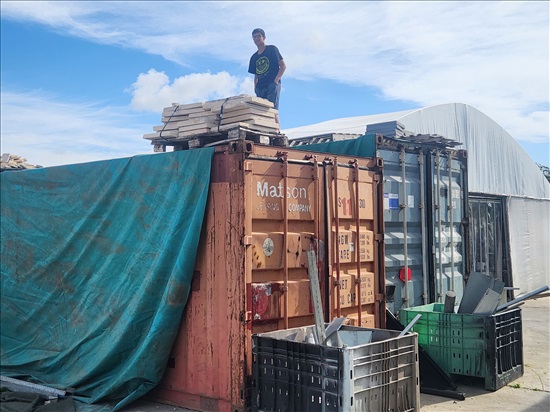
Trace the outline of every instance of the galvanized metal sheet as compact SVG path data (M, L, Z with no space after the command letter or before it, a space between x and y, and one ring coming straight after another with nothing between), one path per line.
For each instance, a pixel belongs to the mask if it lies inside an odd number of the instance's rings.
M497 306L504 288L504 283L497 279L492 278L482 273L476 272L472 272L465 287L463 299L459 306L457 313L473 314L488 290L493 290L498 296ZM489 308L492 304L491 303L497 296L493 294L490 294L480 309L481 310Z
M502 293L499 293L489 288L485 293L472 313L476 315L492 315L495 311L502 297Z

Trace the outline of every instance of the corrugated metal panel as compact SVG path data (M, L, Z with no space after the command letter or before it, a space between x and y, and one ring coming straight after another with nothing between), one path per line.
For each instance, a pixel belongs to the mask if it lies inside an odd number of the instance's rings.
M241 140L215 150L208 208L197 259L193 286L189 301L164 379L152 393L151 397L191 409L225 411L243 410L249 402L247 380L251 375L251 334L314 324L306 251L316 250L321 291L327 321L342 313L349 314L352 322L371 322L371 326L380 327L384 325L385 313L383 294L384 272L381 252L383 248L381 202L381 166L376 159L327 158L322 154L257 145ZM346 249L349 254L341 261L348 275L355 276L350 283L362 300L351 299L347 307L338 309L334 305L344 288L333 283L334 251ZM348 243L338 246L338 238L335 234L334 214L337 209L340 217L339 232L348 231ZM359 256L351 251L351 243L356 244L359 237Z

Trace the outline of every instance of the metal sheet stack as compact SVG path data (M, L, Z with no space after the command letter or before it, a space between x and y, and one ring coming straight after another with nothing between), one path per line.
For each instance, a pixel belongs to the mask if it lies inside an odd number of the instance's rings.
M163 110L162 117L163 125L153 127L154 133L144 134L143 138L155 141L172 142L185 141L199 135L210 135L223 134L232 129L239 128L244 128L261 133L274 134L279 134L279 126L275 119L278 112L268 100L247 95L241 95L202 103L182 104L175 103Z
M382 134L382 136L400 138L413 133L407 132L404 125L397 121L390 121L388 122L384 122L373 124L368 124L366 128L366 134Z

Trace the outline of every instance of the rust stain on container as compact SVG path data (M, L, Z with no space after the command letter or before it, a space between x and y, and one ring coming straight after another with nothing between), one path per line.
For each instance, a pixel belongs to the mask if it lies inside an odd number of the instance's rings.
M382 195L380 162L375 159L328 158L323 154L266 146L257 146L250 142L240 141L216 148L212 168L210 192L196 264L192 290L163 380L151 393L149 397L195 410L244 411L250 403L249 380L252 374L252 334L314 324L307 263L307 252L314 249L317 253L319 278L326 322L337 316L347 315L350 323L372 327L385 327L383 232L381 200Z

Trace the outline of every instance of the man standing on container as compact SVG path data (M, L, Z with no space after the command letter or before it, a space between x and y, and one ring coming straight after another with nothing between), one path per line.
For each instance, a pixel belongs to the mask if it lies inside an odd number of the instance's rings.
M286 65L277 47L273 45L265 45L265 34L264 30L260 28L255 28L252 33L252 38L258 49L256 53L251 56L249 66L248 72L254 74L254 84L256 96L267 99L274 104L274 108L278 110L281 85L281 79L286 69ZM280 124L278 114L276 118L277 123Z

